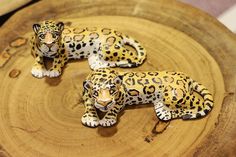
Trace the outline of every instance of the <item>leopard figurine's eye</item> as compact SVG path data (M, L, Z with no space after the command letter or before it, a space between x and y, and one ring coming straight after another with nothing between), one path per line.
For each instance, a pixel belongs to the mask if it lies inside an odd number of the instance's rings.
M45 35L44 34L41 34L40 33L39 38L44 39L45 37Z
M94 94L92 95L97 97L98 95L98 93L99 92L95 91L92 93Z
M53 38L55 38L59 36L61 34L58 32L54 32L52 35Z
M111 95L114 94L115 94L116 90L115 88L111 88L109 91Z

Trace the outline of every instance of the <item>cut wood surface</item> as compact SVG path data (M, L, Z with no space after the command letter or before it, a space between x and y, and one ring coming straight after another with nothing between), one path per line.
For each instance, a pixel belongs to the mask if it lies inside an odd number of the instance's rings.
M7 157L75 157L82 156L86 157L135 156L152 156L234 156L236 152L236 109L235 105L236 77L236 39L234 34L229 31L215 19L200 11L178 2L170 0L150 0L144 1L132 0L128 1L108 0L100 0L96 1L82 0L60 1L53 0L49 1L41 1L18 12L3 25L0 31L1 42L0 47L0 129L0 156ZM48 78L38 79L34 78L30 72L34 58L30 55L29 38L32 33L32 24L46 19L52 19L65 22L67 26L90 27L108 27L116 29L137 39L147 50L148 58L141 67L129 69L118 69L124 71L138 71L171 70L184 72L207 87L214 95L215 105L212 111L204 118L197 120L184 121L180 119L171 121L166 129L166 124L161 123L157 119L152 105L129 106L120 115L118 124L110 128L99 127L94 129L83 126L80 121L84 109L81 97L82 91L82 82L91 71L86 60L74 61L67 64L61 77L52 79Z
M1 0L0 5L0 16L5 15L3 14L9 13L9 12L14 10L30 2L30 0Z

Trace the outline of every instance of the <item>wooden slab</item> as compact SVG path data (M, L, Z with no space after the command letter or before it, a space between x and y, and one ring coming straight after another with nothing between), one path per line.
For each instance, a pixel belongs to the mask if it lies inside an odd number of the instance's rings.
M4 25L0 31L1 42L0 47L1 52L0 57L0 92L1 96L0 103L0 156L9 157L33 157L37 156L44 157L111 156L207 156L233 155L235 145L236 117L235 99L236 49L235 38L233 34L211 17L199 11L177 2L169 0L161 1L117 1L113 0L109 1L102 0L94 2L81 0L81 1L71 0L73 1L41 1L17 13ZM80 119L84 110L81 97L82 82L90 71L87 60L71 62L66 67L63 74L60 78L51 79L47 78L37 79L31 76L30 71L33 61L28 43L31 31L32 24L45 19L63 20L68 25L84 27L89 26L101 26L113 28L130 35L142 43L147 50L148 59L141 67L130 69L119 69L125 71L168 70L183 71L209 88L214 95L215 103L214 109L206 118L190 121L176 120L172 121L163 133L154 135L153 128L155 129L157 121L152 105L145 105L128 107L120 117L118 125L110 128L97 128L93 129L82 126ZM163 125L158 123L159 127Z

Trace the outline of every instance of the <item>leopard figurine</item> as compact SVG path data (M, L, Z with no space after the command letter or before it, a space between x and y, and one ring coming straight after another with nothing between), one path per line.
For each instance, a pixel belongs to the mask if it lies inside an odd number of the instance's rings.
M130 37L110 28L98 28L94 27L90 28L69 27L65 27L63 22L45 21L40 24L34 24L33 26L34 34L31 41L32 53L35 58L35 62L31 71L32 75L38 78L41 78L45 76L52 77L57 77L62 74L62 69L66 62L70 59L82 59L87 58L91 69L95 69L111 67L134 67L138 66L142 64L146 58L146 53L145 49L141 46L139 42ZM47 71L44 64L44 57L53 58L53 63L52 67ZM131 45L137 52L129 51L124 45Z
M106 127L114 125L117 121L117 115L126 105L143 104L150 103L154 104L155 113L160 120L165 121L177 118L181 118L185 120L190 119L194 119L203 117L209 113L213 107L213 98L208 89L184 74L180 72L158 71L154 72L118 72L112 69L97 69L90 74L83 83L84 90L83 91L83 97L85 108L85 112L81 120L84 125L91 127L95 127L99 125ZM97 112L97 109L106 113L103 118L99 119Z

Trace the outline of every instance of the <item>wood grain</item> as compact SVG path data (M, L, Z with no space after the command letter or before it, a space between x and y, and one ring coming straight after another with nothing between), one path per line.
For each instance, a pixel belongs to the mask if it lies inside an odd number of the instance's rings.
M2 156L23 157L33 157L37 156L44 157L103 156L213 156L234 156L236 143L235 106L236 69L235 36L213 18L197 10L183 4L171 0L125 1L119 1L113 0L109 1L101 0L95 2L84 0L77 1L72 0L68 6L68 1L41 1L17 13L0 29L0 36L5 38L0 43L0 50L8 55L7 59L0 57L1 68L0 75L0 91L1 95L0 104L0 140ZM28 44L28 39L30 35L32 24L44 19L52 19L61 20L72 26L101 26L113 28L132 36L143 44L147 50L148 60L140 67L132 69L119 69L127 71L158 70L170 70L183 71L209 88L214 95L215 103L213 111L205 118L192 121L173 120L162 134L153 135L153 130L156 126L157 120L152 105L144 105L128 107L120 117L118 125L110 128L103 128L99 127L95 129L88 128L81 125L80 120L84 110L81 98L82 81L90 71L86 60L72 62L67 65L62 76L55 79L36 79L31 76L30 71L33 61ZM16 77L12 78L8 76L15 68L22 72ZM159 128L155 129L160 132Z
M9 12L14 10L30 2L30 0L13 0L15 1L7 0L1 0L0 5L0 16L5 15L3 14L9 13Z

